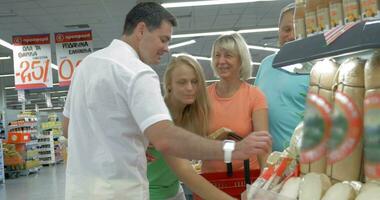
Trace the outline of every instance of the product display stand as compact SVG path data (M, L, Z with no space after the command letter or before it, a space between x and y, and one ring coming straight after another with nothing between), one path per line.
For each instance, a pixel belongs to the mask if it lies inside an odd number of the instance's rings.
M39 158L41 162L41 164L46 165L55 164L60 162L63 161L63 153L62 149L63 147L58 140L59 138L62 134L62 123L57 121L49 121L47 122L41 122L41 133L38 140L40 146L39 153ZM49 120L53 118L54 117L49 116Z
M323 33L319 34L300 40L293 41L285 44L279 51L274 59L273 64L274 67L281 67L310 61L327 57L333 57L356 53L364 53L376 48L380 48L380 39L379 35L380 31L380 20L376 20L372 21L366 21L360 22L348 30L329 45L326 44L326 41Z
M5 176L4 165L3 152L2 139L0 139L0 184L4 184L5 182Z

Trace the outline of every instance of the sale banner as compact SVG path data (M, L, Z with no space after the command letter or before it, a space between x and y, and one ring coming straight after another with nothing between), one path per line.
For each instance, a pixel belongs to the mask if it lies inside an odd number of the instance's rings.
M19 90L49 88L53 86L53 81L51 65L51 57L50 38L50 34L41 34L39 35L19 35L12 38L14 47L13 52L14 66L15 88Z
M57 60L59 80L59 86L69 86L74 73L76 68L84 58L92 52L93 52L92 35L91 30L86 31L68 32L59 33L55 33L56 53Z

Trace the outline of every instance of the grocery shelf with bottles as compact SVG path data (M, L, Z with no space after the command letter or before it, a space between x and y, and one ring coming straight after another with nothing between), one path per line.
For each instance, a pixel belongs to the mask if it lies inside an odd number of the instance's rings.
M315 1L296 0L296 7L294 19L296 40L285 44L276 55L273 62L273 66L293 73L303 73L310 74L309 92L306 98L307 103L303 121L295 129L288 148L283 152L271 154L268 159L268 168L249 189L248 200L260 199L259 194L263 194L267 197L272 196L274 200L280 195L293 199L319 199L328 200L337 199L378 200L380 192L380 74L380 1L353 1L349 0ZM301 177L284 178L276 184L276 167L280 166L283 161L289 157L297 160L300 165ZM323 8L328 8L329 14L321 14ZM322 21L329 17L329 23Z
M38 144L37 140L38 136L38 121L35 112L22 112L16 116L19 119L9 122L7 129L8 134L7 138L4 142L4 155L5 173L10 177L17 177L20 175L29 175L27 174L38 172L41 166L38 157Z

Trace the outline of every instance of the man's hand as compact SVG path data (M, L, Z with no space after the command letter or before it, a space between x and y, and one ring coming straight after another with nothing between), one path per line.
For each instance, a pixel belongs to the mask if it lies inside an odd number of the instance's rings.
M263 155L271 152L272 148L272 139L270 134L266 131L258 131L252 133L246 137L241 141L237 143L236 142L236 147L234 152L233 153L232 159L237 160L244 160L249 158L254 155Z

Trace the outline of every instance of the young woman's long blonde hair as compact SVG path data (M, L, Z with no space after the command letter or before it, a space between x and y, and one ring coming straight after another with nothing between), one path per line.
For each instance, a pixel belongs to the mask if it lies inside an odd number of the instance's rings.
M167 105L172 115L175 124L188 130L196 133L202 136L207 136L208 127L210 104L207 96L205 78L203 70L200 64L194 58L189 55L181 55L177 57L173 57L168 65L164 74L164 98ZM184 111L174 110L174 106L170 105L170 101L168 100L171 94L170 87L172 79L172 73L175 68L182 65L190 66L194 70L197 80L198 84L198 88L197 92L196 99L193 104L188 105L182 110ZM173 116L179 114L177 113L181 113L180 116Z

